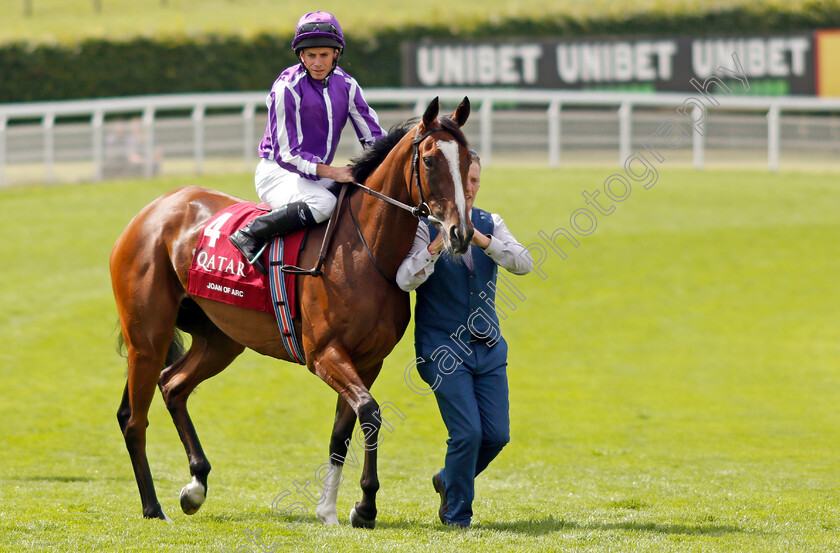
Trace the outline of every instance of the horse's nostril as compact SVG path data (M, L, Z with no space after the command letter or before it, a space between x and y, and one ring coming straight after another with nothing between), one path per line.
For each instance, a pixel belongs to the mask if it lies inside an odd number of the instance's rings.
M469 246L469 241L465 238L465 234L463 230L459 227L454 226L450 228L449 236L450 234L450 240L456 253L464 253Z
M453 226L450 230L450 236L452 244L454 245L456 249L460 249L463 244L463 238L460 231L458 227Z

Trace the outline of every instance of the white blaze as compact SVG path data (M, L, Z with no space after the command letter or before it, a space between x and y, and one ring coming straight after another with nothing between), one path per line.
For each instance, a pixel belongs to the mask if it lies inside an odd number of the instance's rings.
M454 186L455 197L455 201L462 224L465 220L465 208L466 204L463 189L459 167L458 144L454 141L438 141L437 145L440 150L448 162Z

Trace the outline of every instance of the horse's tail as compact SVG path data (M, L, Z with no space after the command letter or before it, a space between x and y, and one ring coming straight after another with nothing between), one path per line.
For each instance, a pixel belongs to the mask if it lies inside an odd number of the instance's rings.
M185 354L184 337L183 333L176 328L174 332L173 339L169 346L163 368L170 366ZM118 354L123 358L127 358L127 349L122 332L119 332L117 338L117 344L116 349ZM117 324L119 327L119 320Z

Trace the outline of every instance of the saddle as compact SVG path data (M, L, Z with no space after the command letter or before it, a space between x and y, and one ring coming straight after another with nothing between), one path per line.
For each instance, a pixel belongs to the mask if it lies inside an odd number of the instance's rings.
M228 238L231 234L271 208L263 203L240 202L221 211L208 221L199 238L188 275L188 294L274 314L288 353L298 363L305 364L305 359L298 339L294 332L293 320L297 317L296 275L321 276L326 254L337 224L342 200L346 197L348 186L339 184L337 207L329 219L316 266L311 269L303 269L297 266L309 229L303 229L282 237L274 237L262 253L263 263L270 270L266 276L245 260ZM365 239L356 225L363 243ZM368 254L373 258L365 243Z
M298 340L294 333L293 321L298 315L295 272L282 272L285 266L296 267L303 247L308 229L304 229L283 237L275 237L262 254L264 264L270 268L269 275L265 275L249 264L229 240L228 236L270 208L262 204L242 201L221 211L208 221L199 238L188 275L188 294L273 314L277 320L286 347L293 359L299 363L305 364L304 356Z
M229 240L228 236L270 208L262 204L251 202L241 202L233 205L221 211L208 221L199 237L189 272L188 294L264 312L273 313L268 284L268 278L247 262ZM301 231L286 237L283 262L294 265L297 261L305 232ZM287 278L286 287L290 292L294 292L294 278ZM270 247L263 254L266 267L271 263L268 259Z

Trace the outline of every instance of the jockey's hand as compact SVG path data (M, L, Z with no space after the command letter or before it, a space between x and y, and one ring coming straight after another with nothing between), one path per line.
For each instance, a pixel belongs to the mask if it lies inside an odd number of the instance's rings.
M318 177L327 178L339 182L353 182L352 166L336 167L324 164L318 164L316 172Z

